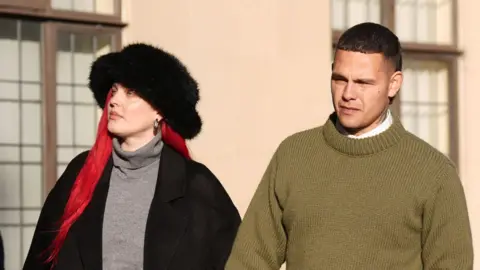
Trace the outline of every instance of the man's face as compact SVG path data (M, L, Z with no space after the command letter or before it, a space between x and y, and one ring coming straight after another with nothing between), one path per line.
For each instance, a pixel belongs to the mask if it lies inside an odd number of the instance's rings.
M354 52L342 50L336 50L331 79L331 87L333 104L340 124L348 131L352 134L360 135L373 129L381 123L384 114L389 105L389 98L394 97L400 88L402 80L402 76L401 72L396 72L393 66L382 54L378 53L365 54L360 52Z

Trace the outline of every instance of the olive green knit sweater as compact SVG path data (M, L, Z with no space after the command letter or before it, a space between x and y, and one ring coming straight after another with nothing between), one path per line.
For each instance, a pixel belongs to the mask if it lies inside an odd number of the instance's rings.
M245 215L226 266L226 270L260 270L279 269L284 260L290 270L305 270L366 269L370 270L473 269L473 248L464 192L453 163L426 143L406 131L397 118L388 130L376 136L363 139L352 139L342 135L335 129L333 114L324 126L299 133L289 137L280 145L270 163Z

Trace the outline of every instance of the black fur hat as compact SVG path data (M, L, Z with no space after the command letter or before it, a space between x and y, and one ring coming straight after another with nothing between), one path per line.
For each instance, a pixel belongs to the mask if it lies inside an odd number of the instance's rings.
M89 77L89 86L99 106L103 109L109 90L115 82L135 91L161 113L167 124L185 139L192 139L200 132L202 125L201 119L196 109L196 105L199 100L199 91L197 82L192 77L185 66L173 55L161 49L145 44L137 43L126 46L122 51L110 53L102 56L94 61Z

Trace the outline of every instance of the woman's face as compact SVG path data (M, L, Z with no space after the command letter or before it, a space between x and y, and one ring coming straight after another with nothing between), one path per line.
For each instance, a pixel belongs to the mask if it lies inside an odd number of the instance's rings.
M155 120L160 120L161 118L157 111L148 103L145 100L138 96L134 90L128 89L119 84L114 84L112 87L112 96L109 102L109 106L108 111L109 115L108 120L108 129L110 133L124 140L134 138L138 139L147 138L151 138L154 134L154 124Z

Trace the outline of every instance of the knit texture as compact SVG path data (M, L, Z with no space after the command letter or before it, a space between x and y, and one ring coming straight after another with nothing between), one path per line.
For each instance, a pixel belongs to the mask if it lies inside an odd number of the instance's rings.
M363 139L351 139L339 133L335 126L336 116L332 114L324 126L301 132L291 136L282 142L273 157L248 208L238 232L231 255L226 266L226 270L260 270L279 269L284 261L291 270L348 269L365 269L372 270L473 269L473 250L469 220L464 192L455 167L450 160L425 142L406 131L397 118L389 129L376 136Z

